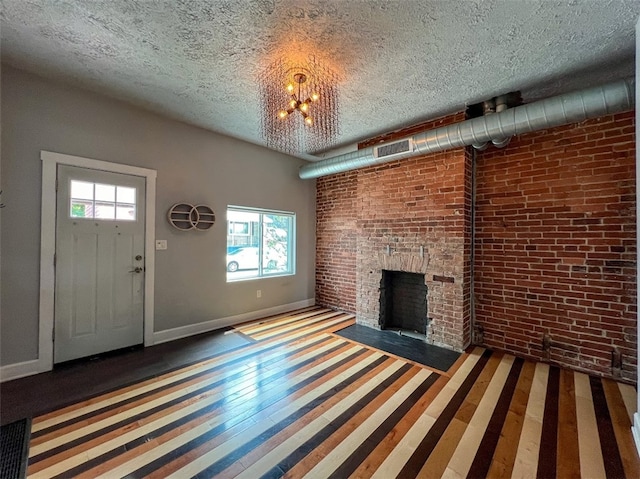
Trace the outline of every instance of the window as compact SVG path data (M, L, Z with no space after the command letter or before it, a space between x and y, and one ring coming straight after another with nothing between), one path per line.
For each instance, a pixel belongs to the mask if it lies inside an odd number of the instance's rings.
M70 218L81 218L107 220L136 221L136 188L71 180L70 189Z
M247 222L229 221L229 234L233 236L234 235L241 235L245 236L249 235L249 225L252 223Z
M228 206L227 211L227 246L226 257L227 281L233 281L280 275L291 275L295 273L295 213Z

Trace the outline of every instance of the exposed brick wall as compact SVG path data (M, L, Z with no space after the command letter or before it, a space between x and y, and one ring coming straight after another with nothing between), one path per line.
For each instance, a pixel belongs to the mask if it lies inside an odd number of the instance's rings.
M379 327L379 292L382 269L405 271L426 274L428 316L432 319L429 341L461 350L470 342L469 320L470 316L470 190L471 166L469 154L463 149L452 151L388 163L319 179L317 198L317 244L316 300L319 304L355 312L359 323ZM459 114L425 126L429 129L463 119ZM391 247L391 255L386 254L386 245ZM424 247L424 255L420 256L420 246ZM402 131L395 136L405 136Z
M635 381L637 332L636 323L635 156L634 111L549 130L514 137L510 145L502 150L491 147L477 156L475 283L476 324L484 328L484 345L524 356L547 360L576 369L611 375L612 350L617 347L623 356L622 377ZM565 347L552 347L549 355L541 350L544 334Z
M635 154L634 112L630 112L516 137L508 147L477 152L475 255L475 322L484 329L483 345L509 352L607 376L616 374L635 382L637 331L636 323ZM471 150L454 150L318 179L318 265L316 298L320 304L357 313L358 321L376 327L379 283L378 269L424 272L428 289L428 315L434 319L431 341L457 348L468 344L471 308ZM364 142L363 147L409 135L405 130ZM612 371L612 351L622 353L623 371ZM458 115L420 126L428 129L463 119ZM549 352L541 350L545 333L553 343ZM391 245L392 255L384 254L384 245ZM417 254L421 245L426 249L424 259Z
M316 214L316 303L349 312L356 312L355 282L356 278L356 246L357 230L356 225L357 215L356 204L357 182L357 172L348 172L317 179Z

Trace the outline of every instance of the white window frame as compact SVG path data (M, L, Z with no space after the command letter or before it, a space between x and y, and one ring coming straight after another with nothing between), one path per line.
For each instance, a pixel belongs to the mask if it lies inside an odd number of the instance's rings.
M260 242L258 252L258 273L254 276L234 278L230 279L227 272L227 283L262 279L266 279L274 277L292 276L296 274L296 244L297 240L296 223L296 212L232 205L227 205L226 213L228 214L230 210L260 215L260 220L257 225ZM263 243L263 226L262 215L282 215L291 217L291 227L289 233L287 260L290 267L286 272L264 274L261 260L262 256ZM253 226L249 222L249 234L253 234ZM226 217L227 227L227 239L229 235L229 221ZM226 247L225 249L225 259L226 257Z

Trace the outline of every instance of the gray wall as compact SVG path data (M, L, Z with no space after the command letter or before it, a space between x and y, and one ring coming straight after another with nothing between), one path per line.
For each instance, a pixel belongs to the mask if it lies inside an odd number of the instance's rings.
M168 239L168 251L156 251L155 302L155 332L304 300L314 297L315 237L315 182L303 181L296 176L301 160L150 113L114 99L52 82L3 64L2 71L1 113L3 128L1 142L2 200L7 206L2 210L1 259L0 365L7 365L37 358L39 281L41 174L40 149L147 168L157 169L156 239ZM225 268L226 235L225 210L228 204L297 212L297 274L293 276L227 283ZM167 210L176 202L211 205L216 213L217 223L208 231L180 232L170 226L166 219ZM262 289L262 298L256 298L256 289Z

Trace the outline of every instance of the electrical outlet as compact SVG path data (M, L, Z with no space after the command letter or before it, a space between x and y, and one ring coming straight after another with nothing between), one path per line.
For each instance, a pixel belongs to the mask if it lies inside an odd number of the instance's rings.
M167 250L167 240L156 240L155 243L156 250Z
M262 292L261 294L261 290L257 290L257 298L261 298Z

